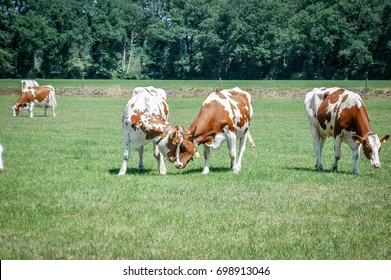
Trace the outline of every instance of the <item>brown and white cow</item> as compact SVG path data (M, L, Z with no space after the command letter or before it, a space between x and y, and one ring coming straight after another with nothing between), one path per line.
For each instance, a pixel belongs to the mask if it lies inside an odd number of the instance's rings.
M195 147L202 144L204 145L204 157L205 161L202 173L207 175L209 172L210 147L215 150L219 149L224 141L227 141L229 153L231 160L231 168L234 173L238 173L241 169L241 162L245 150L246 140L248 137L251 146L255 146L249 131L251 117L253 113L251 95L237 87L232 89L227 89L211 93L203 103L198 115L188 129L191 135L191 139ZM182 169L193 155L190 151L195 150L190 147L183 147L180 160ZM240 140L239 149L239 154L237 159L236 144L238 139Z
M304 103L305 109L310 125L314 148L317 158L316 168L320 171L324 169L322 161L322 151L326 138L330 136L334 137L335 161L331 170L338 171L338 161L341 156L341 143L344 142L348 144L353 152L354 162L353 173L359 174L358 161L360 150L363 146L364 154L373 168L381 168L379 155L381 147L381 143L386 141L390 135L385 135L380 137L372 131L366 108L360 96L356 93L340 88L316 88L306 94Z
M180 126L173 126L168 123L169 107L167 103L166 93L163 89L159 89L152 87L139 87L134 89L132 97L128 102L124 110L122 121L124 136L124 159L118 175L125 175L127 170L127 162L130 155L130 143L139 154L139 171L144 170L143 155L144 146L150 142L154 142L154 155L157 160L159 173L163 175L167 172L166 168L164 164L163 155L170 161L175 163L176 167L180 169L181 165L178 160L180 151L184 151L183 146L187 144L190 135Z
M29 110L31 119L33 116L33 110L35 106L44 107L44 115L46 116L48 107L52 107L53 113L53 117L55 117L55 108L57 104L55 97L55 89L51 86L38 86L34 87L31 87L22 92L15 103L12 108L13 112L13 116L18 116L21 107L27 108Z

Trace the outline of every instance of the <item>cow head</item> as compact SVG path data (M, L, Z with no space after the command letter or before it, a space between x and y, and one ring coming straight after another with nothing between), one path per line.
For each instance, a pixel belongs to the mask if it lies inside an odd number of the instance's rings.
M352 138L358 143L362 145L364 154L366 158L370 161L371 166L374 168L379 168L381 167L380 158L380 152L382 145L382 143L388 140L389 136L390 135L385 135L380 137L376 134L372 133L369 133L362 137L358 135L353 135Z
M17 103L12 106L13 116L15 116L13 117L18 116L20 109L21 105Z
M191 136L190 132L186 131L182 126L175 126L172 131L170 135L169 139L167 143L167 147L169 148L169 152L167 154L168 159L172 162L175 162L175 166L180 169L185 168L188 163L192 158L192 157L195 152L195 146L191 140Z

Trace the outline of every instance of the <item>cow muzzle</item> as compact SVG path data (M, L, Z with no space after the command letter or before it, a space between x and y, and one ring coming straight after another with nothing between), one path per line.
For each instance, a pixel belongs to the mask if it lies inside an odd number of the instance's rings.
M371 165L373 166L372 167L376 169L382 168L381 167L381 163L375 163Z
M186 166L181 162L176 162L175 165L175 167L179 169L182 169Z

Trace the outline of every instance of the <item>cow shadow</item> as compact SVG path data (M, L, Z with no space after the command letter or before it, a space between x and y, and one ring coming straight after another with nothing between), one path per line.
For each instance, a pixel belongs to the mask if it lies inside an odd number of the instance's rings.
M232 172L231 168L227 167L210 167L209 169L209 173L215 173ZM203 168L202 166L202 168L188 169L183 169L181 173L177 173L176 175L189 174L202 174Z
M286 167L283 169L294 171L302 171L314 173L329 173L342 174L351 175L358 176L352 173L354 172L342 171L331 171L331 169L319 170L315 169L317 168L303 167Z
M169 170L167 171L167 175L174 175L195 174L202 174L203 168L198 168L194 169L184 169L180 171L182 172L174 172ZM158 171L154 169L146 169L142 171L139 171L138 168L127 168L126 175L137 175L150 174L156 172ZM210 167L210 173L223 173L232 172L231 168L225 167ZM120 168L113 168L108 170L109 175L118 175Z
M126 174L138 174L136 175L147 174L153 172L153 170L151 169L145 169L141 171L138 170L138 168L127 168ZM120 168L112 168L114 169L109 169L108 171L110 175L118 175Z

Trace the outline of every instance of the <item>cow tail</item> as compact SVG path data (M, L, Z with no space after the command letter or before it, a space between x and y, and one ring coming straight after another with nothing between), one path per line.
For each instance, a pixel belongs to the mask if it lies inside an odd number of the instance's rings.
M55 98L55 91L54 87L50 86L49 89L50 87L50 91L49 96L50 102L53 107L57 107L57 102Z
M249 142L250 146L251 148L252 146L252 148L256 146L251 135L249 129L247 132L247 138Z

